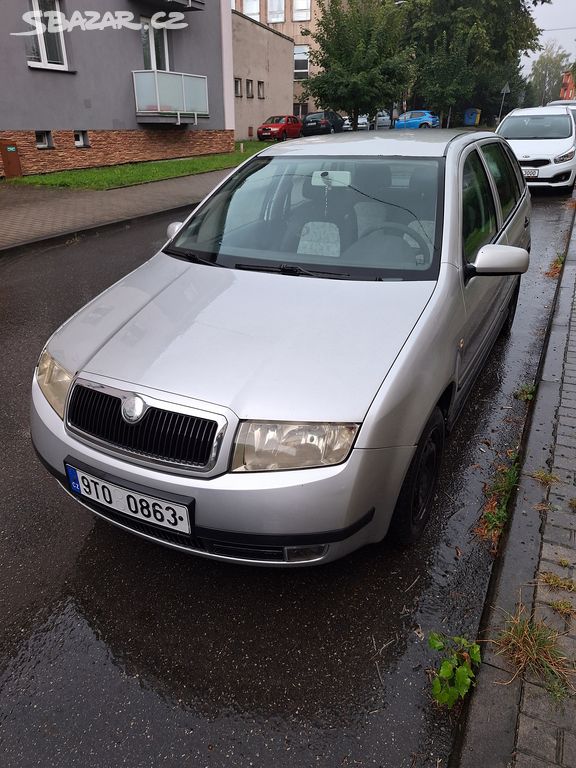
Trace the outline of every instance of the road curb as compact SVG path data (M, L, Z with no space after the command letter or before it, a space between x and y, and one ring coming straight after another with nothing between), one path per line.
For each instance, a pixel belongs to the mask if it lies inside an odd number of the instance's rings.
M564 267L556 288L544 344L535 379L538 384L536 399L526 418L521 439L523 461L520 480L513 503L511 518L502 554L492 573L480 626L479 639L489 640L497 635L503 624L506 614L512 614L520 602L532 609L535 593L534 581L539 567L543 535L541 513L534 508L545 498L546 490L529 475L537 469L550 465L554 448L556 414L560 400L565 352L568 342L570 315L576 280L576 232L573 215ZM521 677L513 679L514 673L504 658L495 654L489 643L483 649L483 662L478 675L478 683L466 710L449 764L453 768L510 768L513 764L523 684Z
M70 239L74 239L86 234L109 231L121 227L129 227L134 224L165 215L169 213L189 215L199 203L199 201L180 206L167 208L102 223L98 223L91 226L71 229L51 235L35 238L16 244L0 248L0 259L4 256L17 254L20 250L24 250L34 245L46 244L52 246L64 244Z

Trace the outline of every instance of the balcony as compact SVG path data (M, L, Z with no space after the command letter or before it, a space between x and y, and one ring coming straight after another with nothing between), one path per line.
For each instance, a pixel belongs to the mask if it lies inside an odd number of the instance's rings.
M209 116L208 106L207 77L198 75L154 70L133 71L134 90L136 106L137 123L196 124L198 116Z

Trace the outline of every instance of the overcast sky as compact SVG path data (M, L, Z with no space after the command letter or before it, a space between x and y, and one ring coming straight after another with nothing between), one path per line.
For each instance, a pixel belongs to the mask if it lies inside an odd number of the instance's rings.
M555 41L568 52L572 61L576 60L576 0L552 0L551 4L539 5L532 9L532 13L539 28L546 30L541 33L540 41L543 45L550 41ZM530 70L532 60L538 56L538 52L526 62L525 69ZM570 27L572 29L564 29Z

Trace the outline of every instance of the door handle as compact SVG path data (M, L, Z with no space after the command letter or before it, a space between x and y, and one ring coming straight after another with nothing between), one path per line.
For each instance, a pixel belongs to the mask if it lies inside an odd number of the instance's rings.
M530 219L527 217L525 217L524 222L524 228L527 228L530 224Z

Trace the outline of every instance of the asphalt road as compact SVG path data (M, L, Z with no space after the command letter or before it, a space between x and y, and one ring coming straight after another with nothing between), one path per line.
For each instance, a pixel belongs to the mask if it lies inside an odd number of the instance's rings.
M424 638L431 629L475 637L494 558L473 532L484 498L482 489L507 451L518 444L527 408L512 393L535 377L556 283L543 275L553 258L565 249L571 215L562 197L534 197L532 266L523 280L516 322L510 338L497 344L448 443L433 519L421 543L401 551L385 542L322 568L287 571L230 566L186 556L143 541L96 519L67 496L35 459L28 433L29 390L34 364L45 340L58 325L94 295L151 256L161 244L170 215L86 237L62 245L34 247L0 257L0 433L3 439L0 478L0 767L5 768L183 767L204 768L379 766L383 768L446 767L457 728L457 716L438 711L430 700L427 668L438 662Z

